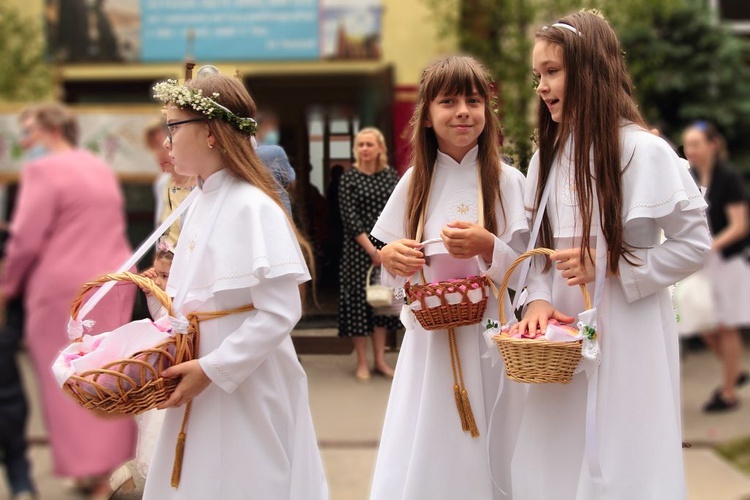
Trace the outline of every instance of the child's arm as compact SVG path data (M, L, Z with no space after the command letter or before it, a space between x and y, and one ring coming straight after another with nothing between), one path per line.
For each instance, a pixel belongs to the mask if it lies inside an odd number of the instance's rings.
M146 295L147 305L151 318L155 321L164 317L168 314L166 309L158 299L151 293L147 292Z
M703 212L697 209L691 210L676 210L668 215L654 220L664 230L665 242L652 248L634 250L635 263L641 265L633 265L621 259L619 263L619 278L628 301L632 302L652 294L673 284L700 269L708 256L711 244L707 223ZM641 221L635 220L630 223L653 223L645 220Z
M221 310L235 308L251 302L255 308L235 331L229 334L218 348L199 359L200 365L207 376L225 392L231 393L285 340L301 317L301 301L296 277L292 275L286 275L269 279L259 277L259 283L249 289L231 290L218 292L215 298L217 308Z

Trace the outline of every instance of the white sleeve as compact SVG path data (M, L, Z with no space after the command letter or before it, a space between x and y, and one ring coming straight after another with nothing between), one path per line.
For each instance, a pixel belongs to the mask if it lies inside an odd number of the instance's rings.
M301 316L301 304L297 280L294 275L285 275L269 279L260 277L258 283L251 288L252 302L255 308L248 316L238 329L228 335L217 349L199 359L200 364L207 376L225 392L232 393L289 335ZM214 297L218 309L230 308L244 301L236 299L238 294L248 295L247 289L219 291Z
M619 264L619 277L627 299L630 303L671 285L695 272L702 267L709 254L711 243L706 219L703 211L699 209L677 210L666 216L654 220L664 231L665 241L653 248L639 249L634 252L635 261L632 265L621 258ZM638 223L637 218L629 223ZM646 219L639 223L650 223Z
M146 295L148 309L150 314L151 318L155 321L164 317L168 315L166 308L162 304L153 294Z
M480 271L495 282L499 286L502 281L507 270L513 262L526 248L529 236L528 225L524 203L525 178L522 173L513 167L503 164L501 172L500 191L504 209L496 208L496 220L504 222L504 226L495 237L492 263L488 266L481 256L477 258ZM518 283L511 280L510 288L514 290Z
M408 278L391 274L385 266L381 266L381 272L380 277L382 285L391 288L403 288Z

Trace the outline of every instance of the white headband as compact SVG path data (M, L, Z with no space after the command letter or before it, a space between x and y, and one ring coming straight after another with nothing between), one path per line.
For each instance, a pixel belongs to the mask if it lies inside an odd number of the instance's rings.
M566 29L580 36L581 36L581 33L574 27L568 24L564 23L556 23L551 25L551 27L562 28Z

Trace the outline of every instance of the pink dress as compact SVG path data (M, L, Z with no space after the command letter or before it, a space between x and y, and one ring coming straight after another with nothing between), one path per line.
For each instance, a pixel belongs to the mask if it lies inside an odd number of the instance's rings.
M42 398L44 418L52 450L55 474L68 477L85 477L107 473L134 455L136 434L134 422L129 418L104 420L80 406L62 391L52 373L51 367L60 350L69 343L66 329L71 303L83 283L102 274L115 271L129 256L130 248L125 235L124 201L115 175L107 165L85 150L75 150L49 155L24 166L21 175L19 196L11 227L11 235L0 286L8 298L24 293L26 314L25 341L37 376ZM135 286L115 286L88 318L96 321L94 333L108 330L130 321L135 292Z

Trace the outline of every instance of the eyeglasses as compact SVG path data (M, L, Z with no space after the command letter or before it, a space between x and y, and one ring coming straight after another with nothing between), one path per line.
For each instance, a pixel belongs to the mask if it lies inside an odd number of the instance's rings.
M191 123L200 122L204 122L208 120L205 118L193 118L195 119L190 119L179 121L168 123L166 123L166 131L167 139L171 147L172 141L172 131L173 127L180 125Z

